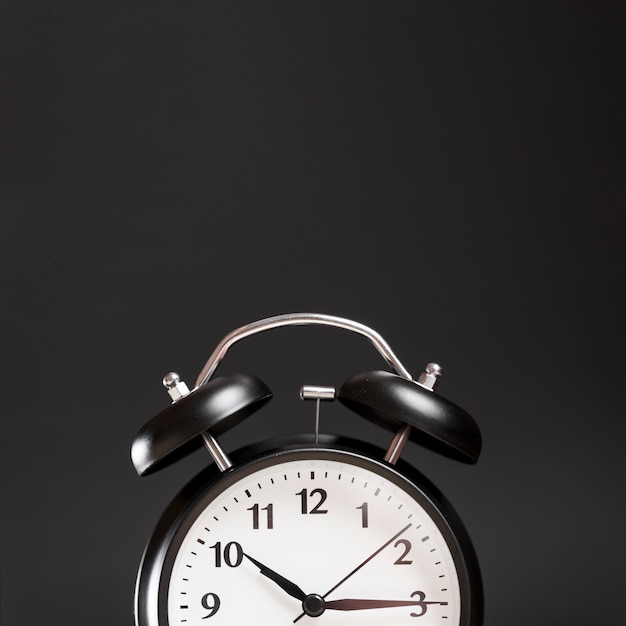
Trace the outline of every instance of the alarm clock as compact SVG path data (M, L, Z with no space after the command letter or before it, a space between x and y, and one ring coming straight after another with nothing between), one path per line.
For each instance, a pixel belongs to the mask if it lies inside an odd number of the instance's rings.
M430 481L399 457L410 440L464 463L476 463L481 449L481 432L471 415L435 392L442 370L432 362L415 381L379 333L359 322L324 314L304 313L281 315L257 321L232 331L217 345L191 390L174 372L162 379L173 403L142 427L132 443L131 458L138 475L153 473L198 448L205 447L212 462L174 498L158 522L144 552L136 583L134 613L136 626L243 626L248 625L357 626L480 626L484 612L479 565L466 530L450 504ZM315 420L308 432L250 444L232 453L224 451L218 440L221 434L239 424L270 401L272 393L258 377L248 374L213 375L229 349L236 342L259 332L296 325L323 325L356 333L368 339L382 356L389 369L356 374L337 388L303 384L299 396L315 403ZM387 445L378 447L355 438L340 437L320 432L320 403L334 399L380 427Z

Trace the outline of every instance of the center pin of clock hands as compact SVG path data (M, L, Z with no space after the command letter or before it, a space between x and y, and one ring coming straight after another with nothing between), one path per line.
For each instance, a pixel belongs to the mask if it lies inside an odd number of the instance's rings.
M405 606L419 603L414 601L365 600L355 599L346 599L331 601L327 601L324 599L334 591L387 547L411 527L411 522L397 533L376 550L322 596L316 594L306 595L303 601L303 606L304 612L294 619L293 623L297 622L306 615L316 617L322 614L326 609L337 610L351 610L377 608L384 608L394 606Z

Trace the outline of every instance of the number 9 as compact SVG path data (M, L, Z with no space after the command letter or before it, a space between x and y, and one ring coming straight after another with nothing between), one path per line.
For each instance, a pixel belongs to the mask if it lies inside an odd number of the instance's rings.
M214 593L207 593L202 597L201 601L202 607L210 611L210 613L201 619L206 619L212 617L219 610L220 606L220 600L218 595Z

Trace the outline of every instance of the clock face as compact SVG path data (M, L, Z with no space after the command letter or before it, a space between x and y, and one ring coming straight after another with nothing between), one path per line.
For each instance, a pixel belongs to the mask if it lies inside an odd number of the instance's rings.
M455 537L440 511L424 493L390 466L357 454L330 449L305 449L270 455L227 473L198 497L171 534L160 569L158 591L149 591L160 605L152 620L162 626L241 626L245 624L334 626L431 625L464 626L470 624L467 605L469 594L466 565Z

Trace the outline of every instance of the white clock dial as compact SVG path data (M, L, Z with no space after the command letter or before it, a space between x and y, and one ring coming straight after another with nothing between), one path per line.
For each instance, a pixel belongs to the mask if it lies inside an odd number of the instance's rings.
M169 626L230 626L257 625L366 626L370 625L457 626L461 623L461 585L446 524L422 492L391 469L357 455L327 451L316 453L299 452L271 457L233 473L225 488L209 491L193 521L184 523L171 547L169 586L161 591L162 609Z

